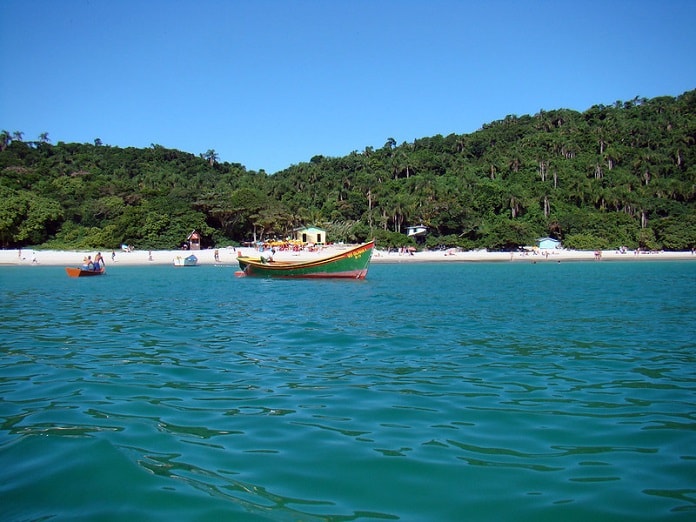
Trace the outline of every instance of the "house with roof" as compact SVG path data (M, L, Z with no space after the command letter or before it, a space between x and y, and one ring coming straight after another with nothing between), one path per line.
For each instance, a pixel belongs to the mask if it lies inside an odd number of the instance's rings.
M420 225L411 226L407 227L407 236L412 237L417 237L424 236L428 233L428 228L424 225L420 224Z
M326 230L316 227L302 227L293 230L293 238L295 241L299 241L303 243L309 243L322 244L326 243Z
M558 249L562 248L560 240L548 237L544 237L546 238L541 238L537 240L537 244L538 248L542 250L547 249Z

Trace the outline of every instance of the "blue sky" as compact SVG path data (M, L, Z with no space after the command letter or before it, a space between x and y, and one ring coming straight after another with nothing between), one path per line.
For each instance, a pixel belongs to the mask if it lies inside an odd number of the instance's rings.
M273 173L317 155L342 156L369 146L379 148L391 137L399 143L437 134L470 133L493 120L558 108L585 110L593 105L640 97L677 96L696 87L696 3L692 0L574 0L563 1L457 0L322 0L1 0L0 7L0 130L21 131L28 142L46 131L51 142L93 142L97 138L107 145L145 147L156 144L198 154L214 149L222 160Z

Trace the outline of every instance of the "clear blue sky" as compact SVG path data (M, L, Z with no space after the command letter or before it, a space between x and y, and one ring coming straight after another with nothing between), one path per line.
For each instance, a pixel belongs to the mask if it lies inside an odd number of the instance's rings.
M341 156L370 147L380 148L391 137L399 143L437 134L468 133L509 114L535 114L541 109L568 108L583 111L591 106L639 97L676 96L696 87L696 0L575 0L539 1L487 0L297 0L0 0L0 130L22 131L27 142L47 131L52 142L92 142L98 137L107 145L145 147L156 144L198 154L214 149L222 161L239 162L251 170L275 172L318 155Z

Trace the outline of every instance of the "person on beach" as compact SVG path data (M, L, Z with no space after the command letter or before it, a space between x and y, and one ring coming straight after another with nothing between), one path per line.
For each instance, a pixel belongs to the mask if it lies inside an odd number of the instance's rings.
M115 262L115 255L116 257L115 251L112 251L111 258L112 258L112 262Z
M220 260L219 256L219 252L217 248L214 252L214 258L216 262L219 262Z

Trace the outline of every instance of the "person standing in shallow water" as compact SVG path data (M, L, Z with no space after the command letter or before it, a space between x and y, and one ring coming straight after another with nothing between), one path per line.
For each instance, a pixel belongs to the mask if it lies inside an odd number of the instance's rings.
M104 260L102 255L100 251L95 255L94 264L94 270L97 271L101 269L104 264Z

